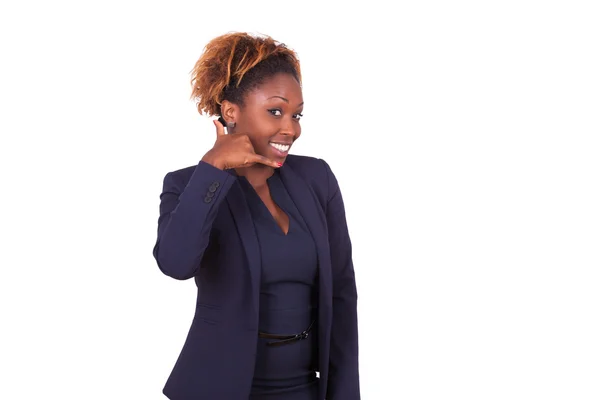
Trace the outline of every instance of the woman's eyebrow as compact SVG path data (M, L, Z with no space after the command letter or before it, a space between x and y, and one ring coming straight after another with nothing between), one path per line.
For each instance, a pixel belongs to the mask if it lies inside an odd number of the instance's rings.
M267 99L275 98L279 98L283 100L284 101L289 104L289 100L283 97L279 96L275 95L277 96L272 96Z
M275 95L277 96L272 96L267 99L267 100L273 98L279 98L283 100L284 101L289 104L289 100L281 96L279 96ZM297 106L300 106L304 104L304 102L302 102Z

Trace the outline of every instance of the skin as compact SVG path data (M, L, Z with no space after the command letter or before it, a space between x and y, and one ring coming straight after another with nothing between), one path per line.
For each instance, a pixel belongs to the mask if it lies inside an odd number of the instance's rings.
M226 135L222 125L216 120L217 139L212 149L204 155L203 160L220 169L234 168L239 176L245 176L262 200L283 232L287 234L289 227L289 217L273 200L266 180L274 173L274 168L280 167L285 161L287 154L282 154L271 146L270 142L292 145L301 135L300 119L303 107L303 100L301 86L291 74L278 74L266 80L258 87L246 95L243 106L224 100L221 105L222 116L228 124L234 121L235 127Z

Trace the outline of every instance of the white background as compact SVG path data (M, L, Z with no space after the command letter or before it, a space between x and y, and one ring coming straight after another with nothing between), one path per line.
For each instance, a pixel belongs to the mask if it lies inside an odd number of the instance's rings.
M0 108L1 156L0 399L162 399L161 390L182 346L194 312L194 280L176 281L161 274L152 257L163 176L169 171L195 164L214 143L214 129L208 118L198 115L189 97L189 73L207 41L230 30L269 34L299 52L303 70L305 107L302 136L292 152L325 158L338 176L347 207L359 294L361 394L365 400L394 399L600 399L600 138L600 16L592 1L520 1L501 1L338 2L246 2L23 1L0 5Z

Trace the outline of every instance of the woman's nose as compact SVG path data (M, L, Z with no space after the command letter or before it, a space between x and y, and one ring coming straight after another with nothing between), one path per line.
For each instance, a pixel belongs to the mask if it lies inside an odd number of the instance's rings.
M299 127L294 123L296 122L290 119L284 118L282 120L281 133L286 135L293 136L299 134Z

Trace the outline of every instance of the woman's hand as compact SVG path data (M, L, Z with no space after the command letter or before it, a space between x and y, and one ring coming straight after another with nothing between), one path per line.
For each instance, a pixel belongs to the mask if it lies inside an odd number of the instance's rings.
M280 163L271 160L263 156L256 154L248 136L244 134L225 134L223 125L218 120L214 120L217 132L217 138L213 148L205 154L202 160L222 170L227 169L249 167L257 163L259 163L276 168L281 167Z

